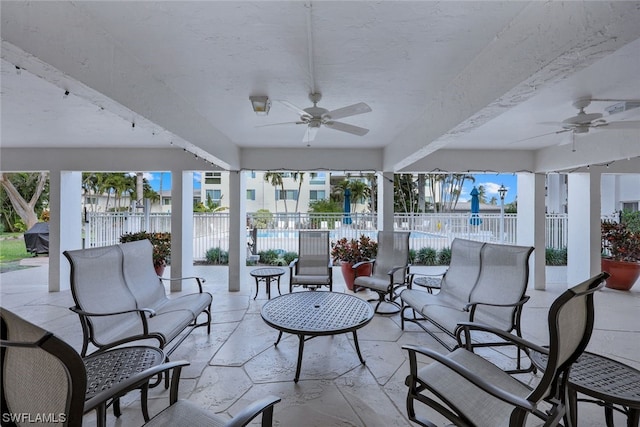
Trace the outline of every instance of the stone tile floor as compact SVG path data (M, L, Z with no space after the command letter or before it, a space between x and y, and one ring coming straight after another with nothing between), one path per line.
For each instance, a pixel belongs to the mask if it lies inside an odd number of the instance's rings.
M306 343L300 380L296 385L293 381L297 356L297 337L285 335L278 347L273 346L279 332L264 324L259 312L267 297L263 286L254 301L255 284L246 268L240 292L227 292L228 268L213 266L194 266L195 273L206 278L206 290L214 294L212 334L201 328L192 333L172 356L172 360L185 359L191 363L183 372L180 387L181 398L189 399L214 412L233 414L249 402L266 394L279 395L283 400L275 406L274 423L279 426L411 426L406 417L404 380L408 372L407 353L400 348L405 343L419 344L444 352L444 348L414 325L408 325L405 331L400 330L399 316L377 316L357 333L366 365L360 365L350 335L314 338ZM0 274L0 304L57 334L79 350L81 343L81 331L78 320L67 308L73 304L69 290L55 293L47 293L48 267L44 257L26 261L37 266ZM596 295L596 326L588 349L640 368L640 326L637 321L640 310L640 289L624 292L605 289ZM529 290L530 300L525 307L523 319L524 337L543 345L547 339L546 315L549 306L556 296L566 288L566 284L549 284L546 291ZM123 399L123 415L117 420L109 410L108 426L138 426L143 424L137 393L131 393ZM603 409L591 404L581 404L579 408L580 426L604 426ZM150 392L150 411L154 415L168 404L168 392L159 387ZM510 354L485 349L486 358L504 366L514 361ZM334 275L334 291L348 292L337 268ZM85 425L95 425L95 414L85 415ZM281 288L282 292L288 292L287 275L284 275ZM624 417L616 413L616 424L624 425ZM535 375L525 375L522 381L535 382ZM365 293L356 293L362 298L371 297ZM442 424L442 419L436 416L432 419ZM423 414L432 412L421 408Z

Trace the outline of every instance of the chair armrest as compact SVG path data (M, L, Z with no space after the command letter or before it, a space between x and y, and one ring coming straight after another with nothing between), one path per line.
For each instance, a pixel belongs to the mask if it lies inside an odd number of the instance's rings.
M199 293L203 293L202 284L206 282L206 279L202 277L192 276L177 278L167 278L159 276L158 276L160 280L173 281L185 281L189 279L195 279L199 289Z
M460 337L464 331L466 335L473 330L478 331L491 333L500 337L507 341L510 341L521 347L545 354L549 352L548 348L542 347L520 337L491 326L474 322L460 322L457 327L455 333L458 343L461 347L463 346Z
M119 397L129 391L139 387L153 377L162 372L174 370L173 376L179 377L180 373L182 367L189 365L189 361L184 360L170 362L164 363L134 374L128 378L97 394L91 398L85 401L84 410L85 413L97 407L107 401L115 397Z
M481 302L471 302L465 305L465 311L469 311L471 309L475 309L475 307L482 305L482 306L503 307L520 307L524 305L530 298L529 296L524 296L522 299L515 303L505 304L501 304Z
M294 259L290 262L289 267L291 269L293 269L297 263L299 259L297 258Z
M277 403L281 401L281 398L269 395L252 403L245 407L230 420L226 425L228 427L242 427L247 425L260 414L264 412L268 417L272 418L273 406Z
M115 312L101 313L95 313L84 311L77 307L70 307L69 309L79 315L84 316L90 317L103 316L108 316L124 314L131 313L138 313L144 317L144 313L148 313L150 318L156 315L156 313L153 309L147 308L126 310L122 311Z
M361 266L365 264L374 264L376 260L374 259L369 259L371 260L367 260L356 263L352 266L352 269L356 269Z
M415 354L419 353L428 357L440 363L450 369L493 396L499 399L530 411L535 410L535 405L529 401L487 382L482 378L462 365L444 355L430 349L413 345L403 345L402 348L408 350L411 359L415 360ZM417 372L411 372L411 375L417 377Z

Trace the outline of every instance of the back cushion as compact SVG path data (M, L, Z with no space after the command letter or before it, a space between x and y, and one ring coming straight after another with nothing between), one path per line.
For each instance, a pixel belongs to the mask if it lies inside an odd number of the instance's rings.
M464 301L469 301L469 298L480 273L480 252L485 243L474 241L455 238L452 243L451 248L451 258L449 267L443 279L441 286L441 292L455 297Z
M297 269L297 274L302 275L328 275L330 255L329 242L329 231L300 231L299 236L299 249Z
M144 240L129 242L120 245L123 255L123 272L125 280L130 290L135 297L139 308L154 308L158 302L166 300L166 293L161 281L156 273L153 263L153 247L149 240Z
M477 283L472 292L471 297L471 302L479 302L499 304L514 304L522 298L527 288L529 271L528 264L529 257L533 249L532 247L492 244L486 244L481 251L481 261L482 267ZM511 325L511 317L514 309L510 308L482 307L483 311L488 312L505 322L501 325L496 324L493 326L506 328Z
M137 309L135 298L126 285L122 270L122 252L117 245L63 252L72 265L71 274L71 289L75 302L82 310L93 313L105 313ZM101 334L106 333L120 324L132 321L139 323L139 315L135 313L128 313L115 316L93 317L89 318L96 340L100 340Z
M406 266L409 262L409 232L392 232L380 231L378 234L378 249L373 275L382 278L386 278L389 271L396 267ZM394 273L393 283L404 283L405 269L400 269Z

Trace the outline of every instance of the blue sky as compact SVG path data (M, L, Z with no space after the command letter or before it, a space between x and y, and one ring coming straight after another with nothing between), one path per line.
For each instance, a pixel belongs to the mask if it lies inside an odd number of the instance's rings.
M494 196L499 200L498 189L503 183L508 190L505 200L506 204L513 202L516 196L517 178L514 174L477 174L473 175L476 180L474 183L466 182L464 186L460 197L460 201L470 201L470 193L474 185L477 186L484 185L488 201ZM162 190L169 190L171 187L171 172L153 172L151 173L145 173L145 176L154 190L159 191L162 184ZM194 189L200 189L201 172L194 172Z
M477 187L481 185L485 186L485 193L488 202L494 195L499 202L498 190L502 184L508 189L507 193L505 197L505 204L514 202L517 192L517 176L513 174L499 174L493 173L489 174L474 174L475 182L465 182L459 201L470 201L471 198L470 193L474 185Z
M171 176L171 172L151 172L149 173L145 173L144 176L148 181L151 186L155 191L159 191L161 186L163 191L171 189L172 181ZM201 189L201 172L194 172L193 175L194 189Z

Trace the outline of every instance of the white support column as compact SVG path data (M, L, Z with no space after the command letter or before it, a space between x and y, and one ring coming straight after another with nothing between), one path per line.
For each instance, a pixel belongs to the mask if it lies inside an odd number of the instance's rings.
M394 230L394 172L383 172L377 174L378 186L378 205L377 226L378 230L390 231Z
M171 277L174 278L193 276L193 244L194 240L193 231L193 173L189 171L176 170L172 170L171 206ZM179 281L171 282L171 292L177 292L182 290L182 285Z
M243 271L246 264L247 249L246 224L246 180L245 173L240 171L231 171L229 175L229 213L229 278L228 291L240 291L240 287L243 275Z
M601 175L598 171L593 173L572 173L568 175L568 244L567 279L569 286L585 280L601 271L601 235L600 231Z
M517 175L517 199L518 203L517 224L517 244L525 246L533 246L535 249L530 259L530 266L529 285L538 290L544 290L546 286L545 257L545 174L537 174L527 173Z
M61 253L66 250L78 249L82 247L81 205L82 189L81 191L82 173L74 171L52 171L50 173L50 195L49 206L50 212L49 233L49 292L55 292L70 289L70 265Z

